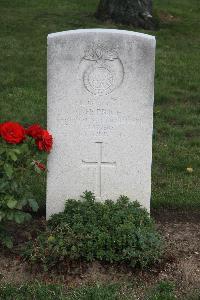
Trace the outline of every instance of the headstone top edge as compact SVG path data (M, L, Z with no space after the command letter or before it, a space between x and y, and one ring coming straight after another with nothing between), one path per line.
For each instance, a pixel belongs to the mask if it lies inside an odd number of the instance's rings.
M112 29L107 29L97 28L95 29L80 29L64 31L60 32L52 33L48 34L47 39L50 40L54 38L59 37L76 34L93 33L101 33L120 34L132 36L139 37L151 40L154 42L156 41L156 40L155 36L147 34L137 32L133 31L124 30Z

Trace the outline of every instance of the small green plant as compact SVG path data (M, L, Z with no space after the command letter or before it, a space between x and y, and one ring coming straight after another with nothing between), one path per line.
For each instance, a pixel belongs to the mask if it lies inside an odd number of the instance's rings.
M38 208L38 204L31 192L29 184L27 182L27 173L29 177L38 175L45 170L45 165L38 160L41 156L38 151L49 152L52 145L52 138L47 131L43 129L37 124L33 125L26 129L18 123L11 122L0 123L0 243L9 248L13 246L12 238L9 234L6 229L7 222L11 221L20 224L30 219L31 217L30 210L37 212Z
M28 243L24 253L25 257L33 264L39 264L43 266L44 270L48 270L65 261L83 260L90 261L98 260L108 262L126 263L132 266L144 267L158 260L162 252L163 246L162 239L155 229L154 223L145 209L141 208L139 202L131 202L127 197L122 196L115 202L107 199L104 203L96 202L94 195L90 192L85 192L81 200L78 201L69 199L66 203L64 212L53 215L48 222L46 231L40 234L34 242Z

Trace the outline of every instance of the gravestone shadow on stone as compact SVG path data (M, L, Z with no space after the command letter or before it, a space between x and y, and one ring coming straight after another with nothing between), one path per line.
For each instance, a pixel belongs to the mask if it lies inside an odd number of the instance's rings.
M155 47L155 37L135 32L110 29L87 29L48 34L48 127L54 138L54 147L48 159L47 192L47 218L52 214L63 210L65 201L70 198L77 199L86 190L94 192L98 201L102 201L106 199L116 200L120 195L125 195L134 200L138 200L149 212L150 208L151 182L152 143L153 113L154 85Z

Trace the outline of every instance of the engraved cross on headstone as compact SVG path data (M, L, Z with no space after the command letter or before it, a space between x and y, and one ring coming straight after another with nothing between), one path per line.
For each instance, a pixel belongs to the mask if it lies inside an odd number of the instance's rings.
M108 162L102 161L103 143L101 142L96 142L96 143L98 146L98 160L93 162L89 162L82 160L82 163L86 166L92 166L97 167L97 188L96 186L97 198L100 199L101 199L102 191L102 167L111 167L116 166L116 162Z

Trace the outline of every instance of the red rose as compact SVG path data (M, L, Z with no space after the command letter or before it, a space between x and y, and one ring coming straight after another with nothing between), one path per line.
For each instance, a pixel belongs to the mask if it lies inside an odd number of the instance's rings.
M37 161L35 163L38 168L43 171L45 171L46 170L46 166L44 164Z
M25 139L25 130L19 123L13 122L6 122L2 124L1 123L0 129L1 135L4 140L9 143L13 144L17 144L21 142Z
M50 152L51 148L52 148L53 140L52 136L51 136L47 130L43 130L41 136L37 139L36 140L36 144L39 150L43 151Z
M30 136L35 139L40 138L42 134L43 128L38 124L35 124L31 125L27 130L26 128L26 133L29 137Z

